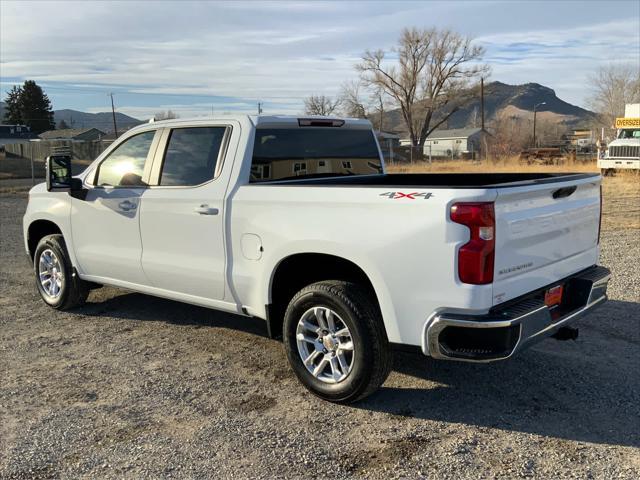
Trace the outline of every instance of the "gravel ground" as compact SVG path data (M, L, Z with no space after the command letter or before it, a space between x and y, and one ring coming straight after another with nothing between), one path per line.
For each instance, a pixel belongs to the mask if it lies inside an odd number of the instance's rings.
M36 294L29 265L22 247L21 217L27 203L25 194L0 194L0 374L0 478L152 478L163 477L216 478L421 478L456 479L495 478L640 478L640 303L640 287L638 230L604 231L602 263L615 273L609 289L611 301L581 323L580 338L574 342L547 340L507 362L481 366L436 361L412 354L395 354L395 369L379 393L354 406L338 406L315 399L298 384L287 365L281 343L266 338L263 322L110 288L93 291L85 308L65 314L48 309Z

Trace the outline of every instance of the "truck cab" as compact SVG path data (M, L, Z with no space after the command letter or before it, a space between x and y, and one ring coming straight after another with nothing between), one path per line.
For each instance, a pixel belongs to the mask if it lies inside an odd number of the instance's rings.
M617 118L615 124L617 131L616 139L609 143L604 158L598 158L598 166L604 174L608 174L620 169L627 169L640 170L640 104L627 104L625 110L625 118Z

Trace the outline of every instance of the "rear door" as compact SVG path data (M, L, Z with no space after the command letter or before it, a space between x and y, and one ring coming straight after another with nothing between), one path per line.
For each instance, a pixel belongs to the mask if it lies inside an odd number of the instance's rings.
M498 196L495 202L496 228L496 249L494 277L494 303L499 303L549 284L593 265L597 262L600 209L600 177L593 176L586 178L518 187L498 189Z
M141 208L142 266L153 287L210 300L223 300L225 288L224 200L228 182L228 175L222 176L224 158L233 128L227 124L172 128L165 128L152 170L150 188L145 192Z

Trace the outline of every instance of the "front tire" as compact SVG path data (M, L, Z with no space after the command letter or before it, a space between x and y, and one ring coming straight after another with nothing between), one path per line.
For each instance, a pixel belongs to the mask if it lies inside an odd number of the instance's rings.
M44 236L37 245L34 256L34 271L37 289L45 303L58 310L67 310L84 304L89 292L89 285L78 277L73 269L63 236L59 234Z
M307 389L322 399L339 403L351 403L364 398L378 389L388 376L392 365L392 357L381 316L373 295L357 284L341 281L322 281L305 287L294 296L286 310L284 322L284 343L289 362L296 376Z

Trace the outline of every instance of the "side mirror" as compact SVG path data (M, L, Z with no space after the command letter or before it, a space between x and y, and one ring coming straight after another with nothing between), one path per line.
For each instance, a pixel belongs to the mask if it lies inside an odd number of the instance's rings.
M46 177L47 189L48 191L61 190L70 190L71 186L72 173L71 172L71 157L67 155L53 155L46 158Z
M71 156L65 155L53 155L46 158L46 182L48 191L67 191L73 197L83 200L86 198L87 190L83 188L81 179L72 177L71 160Z

